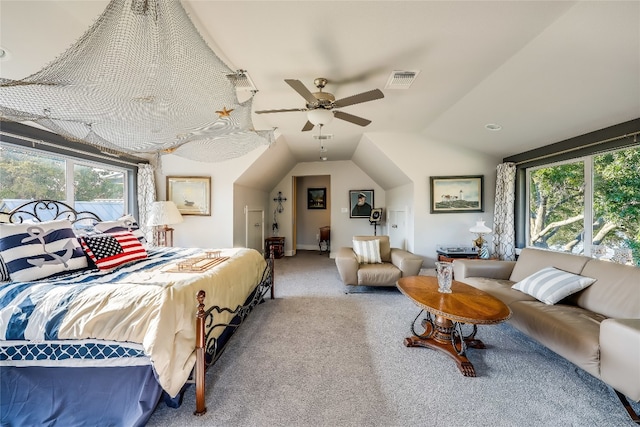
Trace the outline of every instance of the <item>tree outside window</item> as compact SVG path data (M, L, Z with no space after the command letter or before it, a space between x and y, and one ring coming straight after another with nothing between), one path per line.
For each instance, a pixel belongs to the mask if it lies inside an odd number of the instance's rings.
M529 245L558 251L582 254L629 264L640 265L640 148L632 148L591 156L578 161L536 168L529 171ZM585 227L585 221L591 221L591 227Z

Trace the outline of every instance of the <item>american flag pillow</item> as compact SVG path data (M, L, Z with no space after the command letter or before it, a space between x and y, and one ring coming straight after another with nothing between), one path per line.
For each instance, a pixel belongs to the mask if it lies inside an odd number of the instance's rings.
M81 237L81 243L84 250L89 257L96 265L101 270L111 269L126 263L147 258L147 252L138 239L129 231L120 232Z

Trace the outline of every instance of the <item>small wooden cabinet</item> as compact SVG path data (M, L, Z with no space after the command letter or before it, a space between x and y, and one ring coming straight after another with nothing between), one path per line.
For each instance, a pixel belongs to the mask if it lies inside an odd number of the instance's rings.
M285 237L269 237L265 239L265 258L269 258L273 250L273 257L277 259L284 257Z

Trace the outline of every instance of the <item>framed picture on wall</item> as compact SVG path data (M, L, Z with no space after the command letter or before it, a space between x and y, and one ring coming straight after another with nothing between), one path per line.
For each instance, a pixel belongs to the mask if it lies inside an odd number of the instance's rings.
M168 176L166 185L167 201L173 201L182 215L192 215L211 216L211 177L174 177Z
M326 209L326 188L307 188L307 209Z
M371 214L372 209L374 205L374 190L349 190L350 208L350 218L365 218L369 219Z
M430 177L430 213L437 213L484 212L483 195L483 175L475 176L450 176Z

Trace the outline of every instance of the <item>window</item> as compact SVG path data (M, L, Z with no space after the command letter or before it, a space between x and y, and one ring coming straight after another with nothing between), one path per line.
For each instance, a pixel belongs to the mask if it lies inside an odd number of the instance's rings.
M590 256L640 266L640 148L636 147L592 155L575 160L527 169L528 218L527 231L527 245L565 252Z
M129 212L128 197L129 170L95 162L8 144L0 144L0 211L7 212L25 202L36 199L49 199L67 202L77 210L95 212L102 220L114 220Z

